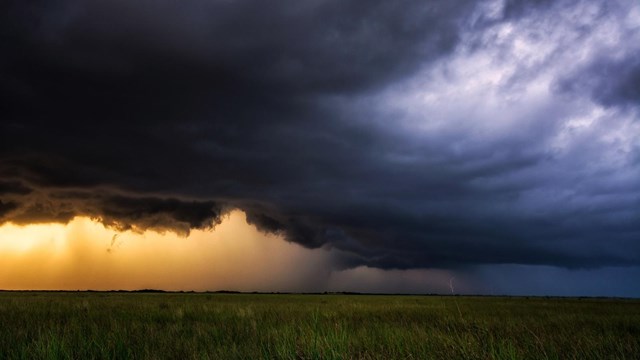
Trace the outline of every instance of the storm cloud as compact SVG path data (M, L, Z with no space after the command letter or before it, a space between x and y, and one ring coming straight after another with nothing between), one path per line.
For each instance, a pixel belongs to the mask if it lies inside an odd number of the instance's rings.
M188 234L190 229L210 228L232 209L243 209L249 222L265 232L278 234L307 247L334 247L350 255L346 268L361 266L386 269L459 268L500 264L541 265L569 268L640 265L640 10L637 1L389 1L327 0L263 2L198 0L182 1L5 1L0 22L0 221L23 223L71 220L75 215L86 215L118 229L159 229Z

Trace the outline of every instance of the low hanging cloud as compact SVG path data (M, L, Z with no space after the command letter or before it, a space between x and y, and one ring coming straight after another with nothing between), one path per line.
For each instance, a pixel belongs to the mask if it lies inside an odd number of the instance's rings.
M80 214L120 229L189 231L211 227L233 208L245 211L249 224L310 248L329 247L350 254L344 268L461 268L497 264L547 265L570 268L640 265L640 162L637 53L640 42L640 11L635 3L592 0L576 1L286 1L267 5L258 1L64 1L53 3L8 1L3 6L0 35L4 57L0 65L0 222L66 222Z
M222 205L212 201L194 200L155 196L141 196L137 194L128 194L103 188L87 190L52 190L45 192L39 190L17 195L5 195L9 200L3 203L4 209L0 208L0 221L18 224L28 224L54 222L67 223L77 216L85 216L98 220L107 226L119 231L144 231L148 229L159 231L171 231L187 236L191 229L210 229L221 222L221 217L232 209L225 209Z

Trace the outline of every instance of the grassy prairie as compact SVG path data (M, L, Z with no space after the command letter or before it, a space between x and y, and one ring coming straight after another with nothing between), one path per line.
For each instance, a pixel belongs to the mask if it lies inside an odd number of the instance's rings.
M640 300L409 296L288 295L142 293L76 293L0 292L0 359L254 359L260 358L295 359L603 359L640 359Z

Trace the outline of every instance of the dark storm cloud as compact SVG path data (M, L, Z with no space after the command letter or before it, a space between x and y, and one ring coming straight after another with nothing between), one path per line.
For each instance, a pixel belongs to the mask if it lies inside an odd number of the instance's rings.
M627 105L636 106L640 105L640 60L637 55L637 48L633 48L634 52L629 54L621 59L609 58L607 57L598 59L584 68L560 80L557 86L558 90L566 92L580 92L586 90L590 92L592 97L596 100L607 106L614 106Z
M570 151L563 148L564 119L583 110L561 100L532 98L508 113L482 98L465 97L464 90L457 90L432 107L419 112L418 96L409 95L405 108L390 110L384 107L398 96L388 88L399 87L398 93L410 91L412 79L441 97L458 80L439 81L429 68L477 66L479 60L457 65L466 56L485 56L508 65L516 64L508 95L518 96L519 89L551 67L556 85L568 74L559 60L563 47L526 64L515 36L536 40L549 32L528 29L554 16L556 9L574 10L572 2L364 1L283 1L269 4L257 1L67 1L55 2L5 2L0 29L2 48L1 70L0 215L3 222L67 221L76 215L88 215L120 229L173 229L182 233L216 223L225 212L236 207L246 211L248 223L309 247L334 246L351 254L349 266L364 264L384 268L430 267L504 263L591 267L640 263L638 165L623 164L613 171L589 172L589 156L600 165L608 162L591 142L572 140ZM629 63L627 74L616 72L606 96L634 97L636 65ZM405 118L411 109L419 126L444 116L444 121L427 132ZM622 10L586 1L579 6L593 5L615 20ZM474 87L472 80L490 71L469 69L461 89ZM595 32L595 22L578 29L586 36ZM474 97L491 93L490 88L479 88ZM593 94L579 85L577 96ZM512 117L517 126L498 126ZM581 37L562 36L568 45Z
M28 187L17 181L0 181L0 195L9 195L13 194L24 195L29 194L32 190Z
M67 222L77 215L84 215L100 221L107 226L122 231L128 230L141 231L152 229L160 231L174 231L182 235L188 235L191 229L209 229L221 222L221 217L230 209L225 209L218 203L211 201L193 200L173 197L147 196L142 197L107 188L95 188L91 189L72 190L68 189L62 190L42 190L17 197L7 203L0 204L0 221L21 224L26 224L44 222Z

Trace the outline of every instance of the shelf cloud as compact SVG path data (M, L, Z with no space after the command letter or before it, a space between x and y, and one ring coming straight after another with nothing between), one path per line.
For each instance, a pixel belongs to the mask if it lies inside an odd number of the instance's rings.
M162 230L187 235L193 229L209 229L235 208L246 212L246 222L308 248L334 248L345 254L342 268L414 269L419 268L458 269L497 265L541 265L571 269L640 266L640 7L637 2L593 0L571 1L395 1L325 0L264 2L251 0L128 1L117 0L9 1L0 6L0 120L0 223L68 222L76 216L88 216L118 230Z

